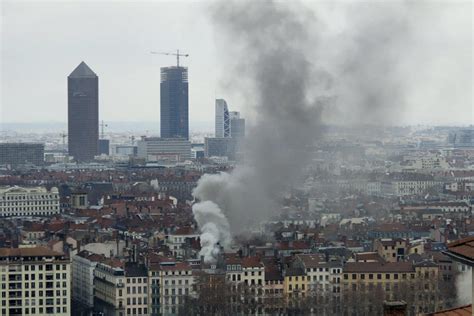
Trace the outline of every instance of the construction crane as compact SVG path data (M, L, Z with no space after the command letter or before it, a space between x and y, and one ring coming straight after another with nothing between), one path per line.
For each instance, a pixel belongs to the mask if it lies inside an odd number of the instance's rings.
M167 55L171 55L176 56L177 60L177 67L179 67L179 60L180 56L183 57L189 57L189 54L180 54L179 49L175 52L177 53L163 52L157 52L153 51L149 52L152 54Z
M104 139L104 128L109 126L103 122L105 121L102 120L100 125L101 129L101 139Z

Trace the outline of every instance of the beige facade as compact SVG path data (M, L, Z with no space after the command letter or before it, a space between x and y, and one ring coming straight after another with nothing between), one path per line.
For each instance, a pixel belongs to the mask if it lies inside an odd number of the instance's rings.
M71 310L70 302L71 292L70 286L71 280L70 260L62 254L40 247L33 248L0 248L0 315L6 316L11 315L71 315Z

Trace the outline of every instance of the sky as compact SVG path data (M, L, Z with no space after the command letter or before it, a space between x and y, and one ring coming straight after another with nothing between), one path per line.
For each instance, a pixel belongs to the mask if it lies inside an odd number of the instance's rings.
M218 27L214 26L209 11L211 2L195 1L39 1L2 0L1 5L1 41L0 62L1 100L0 123L23 122L67 122L67 77L81 61L85 61L99 77L99 105L100 121L159 121L159 79L160 67L174 65L176 61L173 56L152 55L149 51L172 51L179 49L191 56L181 59L181 64L189 67L190 123L205 122L212 123L214 119L214 101L216 97L226 99L231 109L252 117L244 91L238 91L229 83L234 71L229 65L229 58L246 58L252 51L234 55L231 41L221 39ZM397 124L469 124L473 122L472 21L472 3L468 1L425 1L433 11L425 16L409 16L415 23L409 46L420 46L416 50L428 54L429 58L404 56L409 62L400 63L408 101ZM362 2L352 1L312 1L303 3L316 12L319 20L326 25L328 50L340 35L353 30L354 16L358 16ZM412 11L399 11L402 15ZM399 44L396 48L404 51Z

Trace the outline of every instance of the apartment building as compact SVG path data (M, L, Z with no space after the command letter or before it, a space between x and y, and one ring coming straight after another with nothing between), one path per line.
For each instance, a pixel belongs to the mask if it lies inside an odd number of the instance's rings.
M193 240L197 240L200 235L194 231L191 227L182 227L177 229L172 233L168 234L166 237L166 243L169 247L175 257L182 258L185 254L185 245L190 244Z
M407 240L399 238L395 239L383 238L385 239L376 239L374 242L374 249L378 254L383 259L388 262L395 262L404 260L406 255L408 254L408 244Z
M107 259L98 263L94 271L95 298L94 303L95 309L108 315L122 316L129 315L148 315L148 274L144 265L133 262L129 262L125 263L117 259Z
M161 315L175 315L178 313L179 305L184 303L185 297L193 294L194 276L190 265L185 262L164 262L159 265L158 273L159 279L158 283L160 287L160 311Z
M42 247L36 247L32 248L0 248L0 314L4 316L15 315L71 315L71 310L70 302L71 292L70 285L71 281L70 260L64 255Z
M300 296L305 297L308 289L308 280L304 269L299 267L293 267L285 270L284 280L283 285L284 294L285 294L287 298L291 298Z
M371 302L378 297L387 300L403 300L407 302L411 309L411 314L432 312L438 308L441 303L438 291L438 274L439 270L437 265L429 261L424 261L416 264L409 262L349 262L344 265L342 283L342 290L346 301L345 305L349 308L354 307L357 303L357 308L362 309L369 313L378 312L373 310Z
M326 293L330 292L335 293L340 293L340 286L342 275L342 263L338 262L326 262L324 255L318 254L302 254L295 256L295 263L294 265L304 270L307 277L308 289L306 290L316 293Z
M98 263L105 260L104 256L90 252L85 249L72 257L72 298L81 305L91 309L94 305L94 271Z
M47 216L60 213L59 193L56 187L51 188L49 191L44 187L24 187L15 186L11 187L0 187L0 217L19 216Z

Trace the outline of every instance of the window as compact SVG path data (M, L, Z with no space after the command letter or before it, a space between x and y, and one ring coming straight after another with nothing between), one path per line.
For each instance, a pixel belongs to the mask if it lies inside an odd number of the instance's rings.
M353 280L357 279L357 275L356 274L352 274L352 278Z

